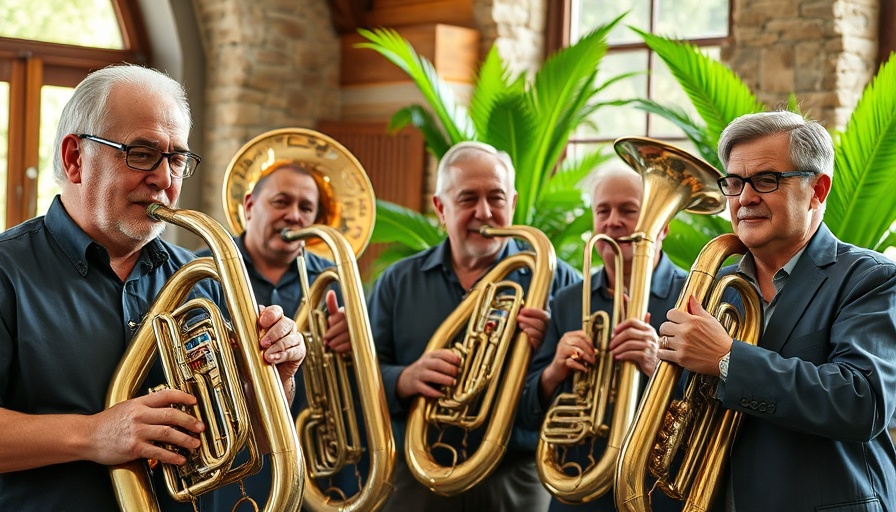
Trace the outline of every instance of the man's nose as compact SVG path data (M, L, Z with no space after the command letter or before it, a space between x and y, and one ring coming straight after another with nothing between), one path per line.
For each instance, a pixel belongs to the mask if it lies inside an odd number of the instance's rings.
M145 180L147 184L159 190L164 190L168 189L176 178L172 176L168 158L162 158L162 160L154 170L150 171L139 171L146 174Z
M492 218L492 211L487 199L483 198L477 202L476 207L475 214L477 219L488 219Z

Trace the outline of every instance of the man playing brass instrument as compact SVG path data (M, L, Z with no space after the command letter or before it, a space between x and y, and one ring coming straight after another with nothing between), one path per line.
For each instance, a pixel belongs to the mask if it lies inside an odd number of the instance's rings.
M296 260L301 249L300 240L285 242L281 236L283 229L297 230L315 224L323 214L320 190L310 170L295 161L279 160L271 165L245 196L243 203L246 220L245 231L234 239L243 257L255 297L259 304L275 304L281 307L286 315L294 318L303 296ZM336 351L350 350L344 314L338 306L335 291L328 291L326 299L329 312L328 321L332 327L324 335L324 341ZM257 500L268 497L271 484L271 471L263 470L242 480L247 494ZM332 262L306 250L305 255L309 286L324 269L334 266ZM238 486L229 486L219 490L215 495L216 510L230 510L242 493ZM308 406L300 368L295 377L296 394L292 404L293 416ZM212 253L207 249L197 252L198 256L208 256Z
M176 270L195 257L188 251L158 238L165 224L147 217L147 204L175 205L184 179L193 173L200 158L187 150L191 119L183 87L162 73L137 66L114 66L92 73L78 86L63 111L57 130L54 169L62 190L45 216L33 219L0 234L0 510L43 511L84 510L119 511L108 466L139 459L152 459L169 464L185 464L184 456L162 447L162 443L193 451L200 445L194 434L206 429L200 421L174 406L196 404L196 397L174 389L145 394L104 410L104 399L115 368L159 291ZM279 306L268 306L259 313L260 347L267 362L275 364L284 386L291 393L294 374L305 355L303 339ZM160 478L155 479L163 510L192 510L190 504L169 503ZM191 291L191 297L204 295L222 304L219 287L202 283ZM147 380L147 385L164 381L158 364Z
M691 297L686 312L672 309L661 329L659 357L693 372L720 377L716 392L722 407L744 414L731 448L726 481L714 508L739 512L841 510L896 511L896 448L886 429L896 410L896 266L880 254L840 242L823 223L824 204L833 183L834 155L831 137L821 125L790 112L778 111L741 116L724 129L719 142L719 156L728 174L718 182L728 201L734 232L750 251L739 264L722 272L743 274L759 291L764 311L764 329L757 347L731 339L724 327Z
M439 163L434 205L441 221L447 227L448 239L440 245L398 262L386 270L378 280L369 302L371 325L393 423L393 431L399 455L395 472L395 490L384 508L391 511L538 511L547 509L548 495L539 483L535 473L533 453L536 433L515 428L505 456L495 472L470 490L452 497L444 497L431 492L411 475L404 459L404 435L410 400L419 395L434 398L441 396L441 387L452 383L458 373L459 358L448 348L424 353L430 337L458 306L477 281L501 260L521 251L516 241L500 237L490 239L479 234L479 226L508 226L516 204L513 167L508 156L488 145L476 142L462 142L451 148ZM534 346L540 344L549 317L547 311L522 307L517 318L520 327L528 334ZM574 270L566 264L559 264L552 285L552 291L577 280ZM528 287L531 273L515 270L506 278Z
M538 429L544 421L547 409L561 390L571 391L573 373L591 370L597 360L595 343L583 329L583 283L576 283L557 292L551 303L552 316L541 349L535 354L522 398L521 417L529 428ZM662 241L668 231L668 227L657 236L649 303L649 316L643 320L629 319L620 322L610 334L609 350L615 361L633 361L648 378L657 364L658 337L656 331L670 308L674 306L687 276L686 272L673 264L662 252ZM633 234L640 215L643 183L639 174L629 168L613 167L598 172L592 186L593 233L606 235L616 240ZM605 265L593 275L590 297L591 312L604 311L611 315L614 300L613 292L617 279L630 284L633 253L631 244L619 241L623 263L623 269L615 268L615 251L609 243L599 241L597 246ZM606 438L600 438L595 444L588 443L568 449L567 457L587 468L589 455L599 460L606 449ZM615 511L612 491L589 503L573 506L552 498L550 510L582 510ZM680 510L681 504L660 498L654 500L654 510ZM603 423L610 424L612 404Z

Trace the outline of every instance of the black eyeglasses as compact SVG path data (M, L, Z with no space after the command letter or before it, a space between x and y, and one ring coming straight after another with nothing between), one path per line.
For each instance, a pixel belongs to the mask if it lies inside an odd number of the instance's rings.
M78 137L100 143L122 151L126 153L126 163L130 168L141 171L154 171L159 165L163 159L167 159L171 175L176 178L185 178L190 177L198 166L201 160L199 155L187 151L164 152L152 147L140 145L126 145L91 135L79 133Z
M818 174L816 171L799 171L781 172L763 171L755 174L749 177L744 177L736 175L731 175L721 178L717 181L719 187L722 193L727 196L737 196L741 194L745 187L745 183L749 183L757 193L767 193L772 192L778 189L780 179L784 178L800 176L812 176Z

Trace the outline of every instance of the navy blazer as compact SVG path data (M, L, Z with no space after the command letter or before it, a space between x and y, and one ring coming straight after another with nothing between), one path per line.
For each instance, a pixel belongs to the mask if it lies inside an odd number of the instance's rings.
M744 413L731 452L729 467L736 512L796 511L896 511L896 449L886 428L896 412L896 265L878 253L840 242L823 223L810 241L778 297L777 305L757 347L736 341L732 347L727 382L720 382L717 392L724 407ZM725 489L721 490L714 509L724 509Z

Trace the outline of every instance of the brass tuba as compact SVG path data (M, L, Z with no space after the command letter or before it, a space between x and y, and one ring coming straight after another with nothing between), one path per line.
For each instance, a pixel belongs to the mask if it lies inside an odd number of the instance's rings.
M536 455L536 464L543 483L558 499L570 503L585 503L602 496L613 486L616 465L623 439L632 423L640 397L641 372L633 362L615 363L607 348L613 325L605 325L593 339L598 359L591 370L573 376L577 392L559 395L547 413ZM701 214L719 213L724 207L723 198L715 183L721 174L706 162L666 143L644 137L618 138L614 145L616 151L625 162L642 176L643 190L641 212L633 234L625 239L633 244L633 256L627 318L643 319L648 309L657 238L665 227L680 210ZM563 454L570 446L588 446L598 437L607 437L607 447L599 458L592 453L593 463L586 467L563 460ZM610 403L614 409L609 426L604 417ZM616 266L621 269L620 252L616 246ZM589 261L592 249L590 243L585 259ZM591 273L590 264L584 267L585 276ZM590 296L590 287L584 287L584 297ZM590 305L583 313L587 319L590 314ZM586 333L593 333L586 321Z
M484 226L479 231L485 236L511 236L525 239L533 248L508 257L501 261L482 278L460 305L439 327L427 345L426 352L449 347L461 358L461 368L454 386L445 387L442 399L429 399L419 396L414 399L408 417L405 448L409 469L418 481L439 494L454 495L468 490L488 476L500 463L510 436L515 414L532 354L527 335L516 330L516 316L523 302L523 289L512 281L500 281L516 269L527 267L532 271L532 281L524 299L529 307L542 308L547 302L556 264L555 251L549 240L540 230L527 226L496 228ZM473 454L459 453L448 444L437 442L430 444L430 427L437 430L449 427L462 429L463 433L484 428L482 442ZM450 451L452 462L444 466L433 454L433 449ZM461 343L452 341L464 326L468 329Z
M656 486L672 498L685 501L682 511L708 511L719 490L723 471L742 413L719 408L719 403L713 394L718 381L717 377L695 374L689 375L683 398L674 401L672 397L682 373L682 367L662 360L648 384L635 421L623 445L617 467L615 499L618 510L643 512L651 510L645 480L648 470L657 481ZM732 337L755 345L761 333L762 311L757 292L749 283L735 275L727 275L716 281L715 277L724 261L731 255L746 253L746 248L734 234L724 234L710 241L703 249L694 263L676 308L686 312L689 297L694 296L725 325ZM728 287L738 293L743 305L743 315L731 304L722 302L722 294ZM674 460L679 467L674 479L671 473Z
M168 383L155 389L170 387L195 395L199 403L190 411L207 426L200 437L201 447L193 454L184 453L188 463L178 467L162 464L168 491L176 501L189 502L199 495L241 479L262 467L252 428L261 428L257 435L267 439L270 448L273 483L265 512L296 510L301 506L304 470L297 436L287 401L276 369L264 361L259 345L257 325L258 310L241 256L231 237L220 224L200 212L167 208L157 203L146 207L149 217L184 227L202 238L212 250L212 258L200 258L185 265L166 282L116 370L105 401L107 408L136 396L159 351ZM114 488L120 507L126 511L159 511L143 462L133 461L110 468ZM233 326L232 331L224 321L219 310L209 300L195 299L184 304L195 284L204 279L214 279L220 282ZM250 409L243 392L241 374L254 388L256 407ZM249 461L234 467L234 457L245 448L250 454ZM260 418L260 424L252 425L250 413Z
M312 130L292 128L271 131L254 138L234 156L225 176L223 197L232 229L241 233L244 224L243 197L275 162L289 162L305 168L317 183L321 199L321 214L314 225L294 231L284 230L282 237L286 241L301 240L303 247L297 260L304 298L295 314L297 329L305 335L307 352L302 372L308 404L298 415L295 425L302 444L306 470L304 508L313 511L375 511L382 507L391 492L395 449L384 388L376 357L362 285L356 259L369 242L375 216L375 200L371 184L362 166L350 152L335 140ZM336 354L324 346L322 337L327 325L323 296L334 284L339 286L352 346L352 354ZM353 383L357 386L366 436L369 467L365 482L358 474L358 491L352 495L337 487L331 478L347 467L359 465L363 452L358 413L355 409ZM335 262L335 266L326 270L309 286L304 253L306 248Z

